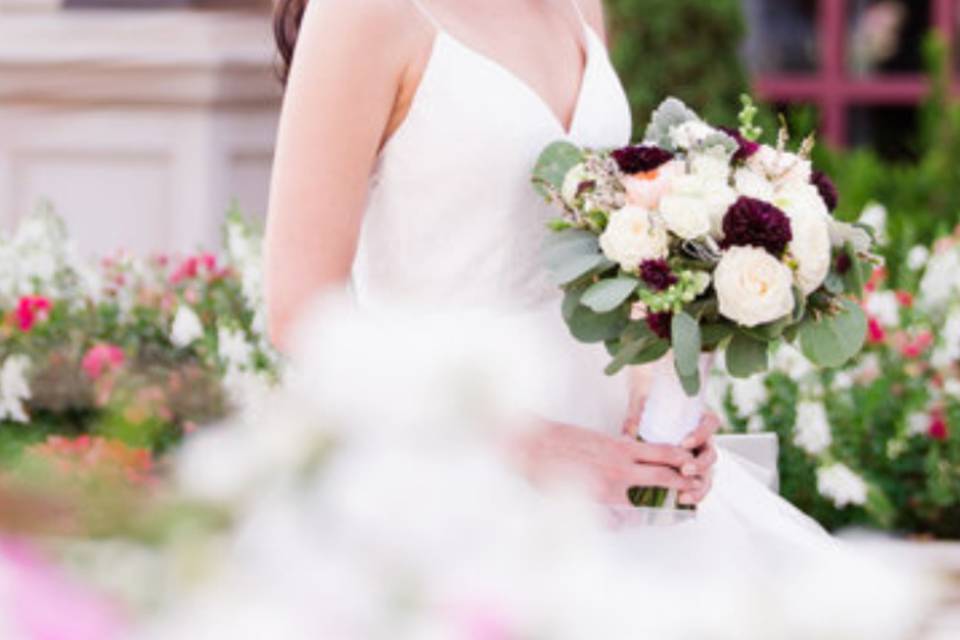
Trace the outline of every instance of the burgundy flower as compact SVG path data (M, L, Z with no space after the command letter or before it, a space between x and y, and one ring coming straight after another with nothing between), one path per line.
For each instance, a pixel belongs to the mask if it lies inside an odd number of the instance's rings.
M848 253L843 252L836 256L835 267L838 274L845 275L853 265L852 261Z
M646 173L657 169L674 158L673 154L656 146L629 146L614 150L611 154L621 170L627 174Z
M652 289L656 291L664 291L678 282L676 275L674 274L666 260L661 259L659 260L645 260L640 265L640 272L641 280L645 283Z
M672 313L668 312L648 314L645 319L648 326L655 335L664 340L669 340L671 336Z
M722 247L727 248L734 246L752 246L762 248L778 258L782 256L787 246L793 238L789 219L785 213L773 205L763 201L743 196L739 198L729 209L723 220L723 230L724 236Z
M814 171L811 176L811 183L816 186L822 198L831 212L837 208L839 201L839 194L837 188L829 177L824 173L820 171Z
M732 159L735 162L741 162L745 161L755 154L760 148L759 143L749 140L743 136L738 129L726 127L720 127L721 130L736 141L739 147Z

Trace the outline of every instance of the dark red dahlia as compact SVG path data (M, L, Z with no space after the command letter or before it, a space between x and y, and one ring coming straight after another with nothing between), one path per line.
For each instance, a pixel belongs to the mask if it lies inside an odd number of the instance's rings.
M762 248L779 259L792 239L792 232L789 219L783 211L771 204L760 200L742 196L729 209L723 220L723 228L724 238L721 247L726 248L733 246L752 246Z
M672 313L668 312L648 314L645 319L648 326L655 335L664 340L669 340L671 336Z
M839 201L839 194L837 188L829 177L824 173L820 171L814 171L811 176L811 183L816 186L822 198L831 212L837 208Z
M853 265L853 263L848 253L843 252L836 256L835 267L838 274L843 275L849 272Z
M656 146L629 146L615 150L611 154L622 172L629 174L644 173L655 170L673 159L673 154Z
M658 260L645 260L640 265L640 275L642 281L655 291L664 291L678 282L678 279L671 269L666 260L660 259Z
M741 162L745 161L755 154L760 148L759 143L746 139L738 129L726 127L721 127L721 130L735 140L738 145L738 149L735 153L732 159L735 162Z

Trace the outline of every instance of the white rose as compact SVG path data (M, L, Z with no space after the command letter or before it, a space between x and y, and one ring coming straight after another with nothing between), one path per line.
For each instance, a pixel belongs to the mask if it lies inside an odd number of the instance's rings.
M690 157L691 169L691 173L700 177L707 181L718 183L728 183L731 175L730 156L721 148L715 147L712 149L694 154Z
M795 309L792 289L793 275L790 269L763 249L752 247L731 247L723 256L714 272L714 283L718 297L720 314L746 327L752 327L782 318Z
M589 176L584 163L580 163L571 168L565 176L561 190L561 196L566 203L571 206L576 206L576 201L579 194L580 186L583 182L589 180Z
M692 149L701 143L706 139L719 131L702 121L694 119L677 126L671 128L669 133L671 141L674 146L683 149Z
M775 195L775 190L774 186L765 176L745 167L741 167L734 173L734 181L736 190L741 195L768 202L773 200Z
M780 187L809 184L812 176L812 163L808 160L789 152L781 151L767 145L762 145L759 150L747 160L747 166L754 171L763 175Z
M666 258L668 254L668 235L666 229L662 227L646 209L633 206L628 206L615 211L611 216L607 228L599 239L601 249L607 258L621 265L624 270L635 272L644 260Z
M832 257L828 219L817 215L811 216L790 216L791 228L793 237L788 249L797 263L796 278L804 294L808 295L820 287L828 276Z
M829 210L816 187L810 184L796 184L778 189L772 203L783 211L792 219L802 217L816 217L826 219L831 218Z
M171 330L171 341L177 348L183 348L188 346L198 339L202 337L204 333L201 321L195 312L188 305L180 305L174 319Z
M737 199L737 194L728 185L725 180L712 180L696 174L675 178L668 193L661 198L660 211L669 230L676 235L684 239L694 239L709 234L719 236L724 216Z

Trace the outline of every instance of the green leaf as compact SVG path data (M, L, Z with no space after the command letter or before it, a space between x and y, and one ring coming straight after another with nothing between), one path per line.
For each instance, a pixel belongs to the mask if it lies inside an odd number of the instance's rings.
M616 278L600 280L589 287L584 293L581 299L581 303L597 313L606 313L612 311L628 300L631 295L637 288L640 283L637 279L625 276L621 276Z
M615 265L600 254L594 255L588 255L572 257L564 264L554 269L551 274L556 283L560 286L569 284L589 274L602 271Z
M801 348L805 356L817 365L832 368L841 366L857 354L863 347L867 331L867 319L859 305L852 301L846 299L841 302L842 310L832 315L824 314L818 319L808 318L801 326L799 333Z
M629 322L629 316L627 308L621 308L609 313L599 314L579 304L566 321L572 334L581 342L592 343L602 342L620 337Z
M847 293L859 299L863 297L865 282L862 264L852 242L848 241L844 244L843 249L850 261L850 267L843 276L844 287Z
M671 327L671 340L674 352L676 370L681 377L689 377L697 373L699 369L699 359L702 349L700 327L696 320L688 314L680 312L673 315Z
M734 332L734 327L726 323L716 323L712 324L705 324L701 325L701 339L703 347L714 347L718 345L726 339L732 336Z
M768 344L738 331L733 337L726 349L726 364L729 372L733 377L744 378L766 370L768 366Z
M534 186L539 194L545 197L549 194L546 184L552 186L558 190L562 188L565 177L572 168L583 161L583 152L577 146L565 141L556 141L548 146L541 154L535 166L533 173Z
M701 381L699 371L697 371L692 375L688 376L680 375L679 377L682 387L687 395L690 397L695 397L699 394L701 386Z
M598 269L604 269L614 265L600 253L598 237L589 231L577 229L568 229L548 234L542 246L542 257L555 282L559 285L566 285Z

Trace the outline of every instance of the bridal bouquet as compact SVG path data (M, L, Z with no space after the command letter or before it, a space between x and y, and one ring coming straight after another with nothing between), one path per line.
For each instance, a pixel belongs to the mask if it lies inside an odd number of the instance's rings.
M738 130L714 128L675 98L667 99L655 112L641 144L614 150L582 149L566 141L554 142L543 152L534 171L534 185L543 196L560 207L563 215L553 221L545 258L564 292L563 315L574 337L586 343L605 343L612 359L606 373L613 375L625 367L660 360L672 349L675 372L688 396L697 396L701 386L700 353L723 349L728 373L739 378L767 370L770 344L795 340L812 363L827 367L841 366L861 349L867 329L865 314L850 297L861 295L865 276L873 270L872 237L868 229L837 221L831 215L839 196L829 178L811 167L812 137L793 152L785 125L773 145L761 144L753 103L745 97Z

